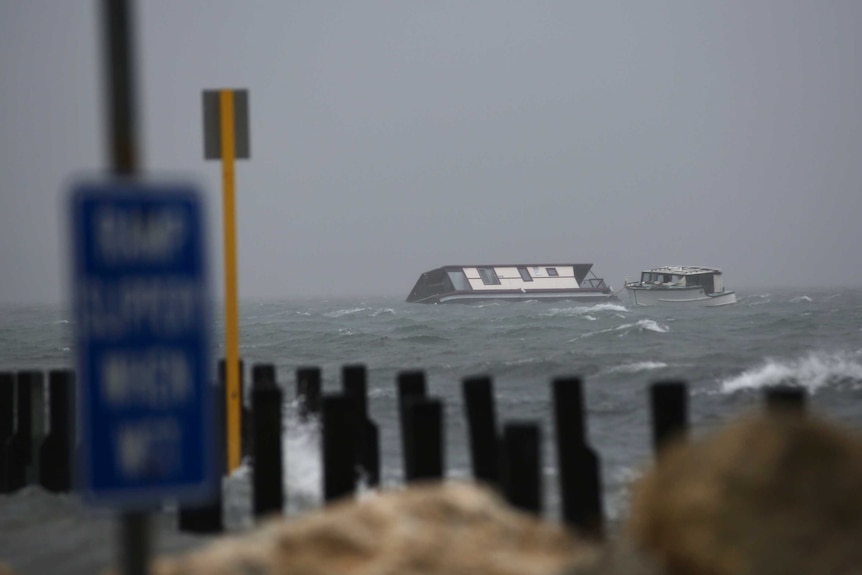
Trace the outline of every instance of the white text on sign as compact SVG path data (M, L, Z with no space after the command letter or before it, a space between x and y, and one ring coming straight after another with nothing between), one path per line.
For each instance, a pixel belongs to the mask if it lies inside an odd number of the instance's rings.
M111 206L104 206L95 213L95 235L97 250L103 262L112 265L170 261L183 249L188 238L187 222L183 212L177 208L169 207L158 209L124 209Z

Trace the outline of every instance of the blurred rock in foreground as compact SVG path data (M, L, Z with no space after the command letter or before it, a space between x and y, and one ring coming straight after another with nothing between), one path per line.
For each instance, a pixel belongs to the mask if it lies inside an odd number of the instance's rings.
M248 535L222 538L207 547L181 556L164 558L157 561L154 572L159 575L223 574L288 575L332 575L419 575L552 575L560 573L566 566L583 561L590 562L597 553L595 548L577 539L559 526L513 510L490 491L468 483L447 482L418 485L405 490L386 492L358 501L344 501L291 520L274 519Z
M762 415L728 425L711 437L669 449L635 487L626 534L645 552L651 552L667 569L669 575L751 575L838 574L862 573L862 438L831 423L789 413Z

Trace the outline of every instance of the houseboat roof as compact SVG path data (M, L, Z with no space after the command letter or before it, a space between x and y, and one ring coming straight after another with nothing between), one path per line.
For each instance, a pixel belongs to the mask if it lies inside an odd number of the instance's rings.
M722 274L722 271L718 268L698 266L664 266L645 270L643 270L643 273L657 273L681 275L693 275L709 273L714 274Z
M573 270L573 274L575 279L579 284L584 281L593 266L593 263L565 263L557 262L555 263L517 263L495 264L466 264L446 265L435 268L425 273L441 269L447 271L457 270L467 268L551 268L572 266Z

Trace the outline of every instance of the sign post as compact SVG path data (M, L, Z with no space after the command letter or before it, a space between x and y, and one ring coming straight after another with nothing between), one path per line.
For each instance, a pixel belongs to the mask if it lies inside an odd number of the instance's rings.
M207 90L203 92L204 126L204 159L221 159L222 163L225 295L226 405L226 438L227 454L226 461L228 474L239 466L241 459L241 426L242 400L240 390L238 297L236 236L234 160L249 158L248 91L224 89L220 90Z

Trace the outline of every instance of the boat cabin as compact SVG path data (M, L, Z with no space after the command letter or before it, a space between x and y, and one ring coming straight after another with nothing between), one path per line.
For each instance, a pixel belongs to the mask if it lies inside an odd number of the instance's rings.
M660 268L656 268L641 272L641 284L645 286L668 287L702 287L705 293L719 293L724 291L722 273L720 269L689 266L669 266Z

